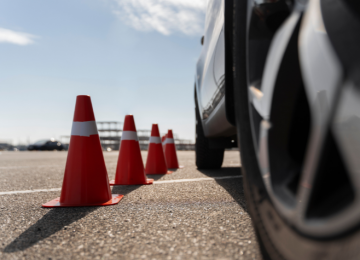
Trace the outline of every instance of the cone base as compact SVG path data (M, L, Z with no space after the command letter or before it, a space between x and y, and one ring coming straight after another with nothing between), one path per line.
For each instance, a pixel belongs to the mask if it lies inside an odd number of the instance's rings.
M146 173L146 175L159 175L170 174L174 172L172 171L168 171L165 173Z
M109 200L109 201L101 203L102 202L97 203L83 204L70 204L60 203L60 197L57 198L46 203L41 206L45 208L62 207L77 207L96 206L105 206L114 205L118 203L124 196L125 195L116 194L112 194L112 199Z
M110 186L121 185L148 185L153 184L154 179L153 181L153 179L148 179L147 178L146 183L131 183L127 184L121 183L122 184L115 183L115 180L113 180L109 182Z
M185 167L181 165L179 166L177 167L179 168L168 168L171 169L181 169Z

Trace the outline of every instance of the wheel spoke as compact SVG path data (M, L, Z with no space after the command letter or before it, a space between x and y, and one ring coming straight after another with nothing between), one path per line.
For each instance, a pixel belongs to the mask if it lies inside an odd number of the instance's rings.
M336 106L338 94L340 90L342 75L340 64L335 55L323 25L319 5L319 0L311 1L302 23L299 45L300 61L304 83L309 102L312 117L311 134L301 178L299 189L297 196L297 206L296 211L297 225L305 228L304 222L309 208L310 198L314 191L314 183L317 178L321 161L325 158L327 148L333 144L331 128L331 122L333 118ZM317 232L313 227L312 230L307 230L313 233Z
M358 89L357 91L358 86L355 85L354 82L349 81L345 83L339 102L338 110L335 115L333 126L334 135L344 156L347 167L356 191L360 191L360 162L359 158L360 150L360 97Z
M251 104L251 111L252 125L254 130L253 132L254 136L253 137L256 151L259 152L261 129L262 120L270 120L270 110L277 78L286 51L289 47L289 43L300 17L300 12L294 12L284 23L275 35L269 51L264 70L262 81L254 83L253 85L249 87L249 99ZM266 168L265 164L263 168Z
M360 161L357 157L360 151L360 91L360 70L348 75L344 82L343 68L334 51L324 26L320 6L320 0L309 1L306 11L302 16L305 7L297 4L271 37L266 34L259 36L259 31L250 32L248 54L249 62L248 66L250 114L254 144L259 166L267 192L277 210L291 225L307 234L315 236L328 236L345 230L356 223L360 215ZM265 49L267 40L271 40L264 62L263 70L256 66L256 50L259 49L261 54ZM265 15L265 9L257 8Z
M287 19L283 25L279 30L275 36L271 45L265 67L262 81L261 86L261 91L255 86L250 86L249 93L251 93L250 99L254 105L261 117L265 119L269 119L272 100L273 96L273 92L275 87L277 78L281 63L288 46L290 39L299 20L300 16L300 12L293 12L293 14Z
M353 203L353 211L348 214L353 216L355 220L359 220L360 210L360 161L358 157L360 150L360 95L358 90L359 86L358 76L360 72L359 70L356 71L351 73L344 85L342 91L338 104L338 108L336 112L332 126L334 137L338 144L340 150L343 155L344 164L346 165L346 172L351 180L352 190L354 194Z
M295 202L294 196L289 198L288 194L295 191L289 191L290 182L298 176L302 158L301 152L306 149L303 144L298 145L300 152L289 151L288 147L295 139L299 140L294 129L299 128L293 118L299 115L298 109L308 111L298 104L306 97L303 89L299 64L297 46L301 11L295 10L279 29L273 38L266 62L263 77L261 83L261 87L254 85L249 87L250 98L253 107L259 115L261 120L253 120L252 122L255 129L258 128L258 133L256 147L258 161L265 185L276 206L283 214L288 215L293 211L288 207ZM304 134L305 138L303 143L307 143L307 134ZM305 127L305 132L308 132Z

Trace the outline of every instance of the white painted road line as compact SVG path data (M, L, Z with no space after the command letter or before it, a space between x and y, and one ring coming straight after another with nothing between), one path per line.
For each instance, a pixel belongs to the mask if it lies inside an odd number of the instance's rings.
M0 170L3 169L11 169L24 168L28 168L33 167L37 168L54 167L62 167L64 171L64 164L58 165L54 165L54 164L52 165L34 165L18 166L0 166ZM107 166L113 166L118 164L116 163L111 163L107 164Z
M36 167L41 168L46 167L50 167L61 166L59 165L28 165L26 166L0 166L0 169L10 169L23 168Z
M60 188L55 188L51 189L40 189L30 190L16 191L0 192L0 195L4 195L17 194L28 193L45 192L55 191L59 191L62 189Z
M211 178L211 177L204 178L184 179L170 180L158 181L154 181L153 184L158 184L177 183L188 182L207 181L215 180L230 179L241 178L243 177L238 175L236 176L231 176L215 177ZM0 192L0 195L22 194L27 193L46 192L57 191L61 191L61 188L54 188L50 189L38 189L30 190L16 191Z
M217 177L209 178L211 177L203 178L185 179L170 180L158 181L154 181L153 184L158 184L175 183L188 182L205 181L213 180L228 179L238 178L242 178L242 176L225 176L223 177Z

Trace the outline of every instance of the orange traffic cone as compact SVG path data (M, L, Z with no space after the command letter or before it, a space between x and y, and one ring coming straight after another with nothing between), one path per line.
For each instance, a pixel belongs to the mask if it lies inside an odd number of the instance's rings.
M144 167L142 159L135 124L134 119L132 115L126 115L125 117L124 126L122 134L119 154L115 180L111 181L109 185L135 185L152 184L154 179L147 179L145 173Z
M164 153L165 155L165 149L166 145L165 141L167 136L167 134L165 134L162 138L162 145Z
M148 154L145 171L146 174L168 174L172 173L171 171L167 171L167 167L160 137L158 126L157 124L153 124L150 138L149 143Z
M174 141L173 136L172 130L168 130L168 132L166 136L165 145L165 153L166 163L168 168L171 169L183 168L183 166L179 166L177 157L176 153L176 149Z
M90 96L81 95L77 97L70 142L63 183L61 193L61 197L42 205L44 207L64 207L87 206L103 206L116 204L122 199L123 195L111 194L106 167L101 146L96 124L92 106Z

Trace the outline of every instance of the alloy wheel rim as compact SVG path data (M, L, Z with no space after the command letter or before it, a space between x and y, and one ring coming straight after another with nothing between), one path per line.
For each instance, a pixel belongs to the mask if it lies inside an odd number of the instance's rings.
M287 1L249 1L248 16L248 92L252 134L259 167L268 194L281 216L298 231L307 235L317 237L329 237L338 235L357 225L360 218L360 198L355 187L360 187L360 178L356 171L356 158L343 158L343 152L351 154L351 144L347 134L352 133L344 125L344 114L349 115L349 102L356 105L359 95L352 82L345 79L342 67L332 47L323 22L319 0L313 0L308 5L299 0L289 5Z

